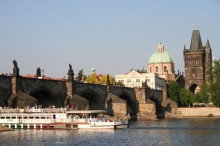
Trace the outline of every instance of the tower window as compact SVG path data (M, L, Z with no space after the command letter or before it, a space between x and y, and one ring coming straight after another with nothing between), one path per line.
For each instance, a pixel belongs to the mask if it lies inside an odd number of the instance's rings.
M164 73L168 72L167 71L167 67L165 65L164 67Z
M158 72L158 67L155 68L156 72L157 74Z

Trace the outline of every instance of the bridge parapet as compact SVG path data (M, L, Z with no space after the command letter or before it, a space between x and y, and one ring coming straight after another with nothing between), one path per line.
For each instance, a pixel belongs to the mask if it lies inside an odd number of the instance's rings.
M39 88L46 88L52 90L55 88L58 89L58 88L65 89L65 81L49 80L40 79L34 78L20 78L20 87L18 87L18 89L24 91L29 94L35 90Z
M95 84L90 83L86 83L76 82L76 86L79 88L90 88L104 90L102 89L107 90L107 85Z
M120 94L125 93L130 93L134 92L134 88L125 87L111 86L110 87L110 92L114 94L119 96Z

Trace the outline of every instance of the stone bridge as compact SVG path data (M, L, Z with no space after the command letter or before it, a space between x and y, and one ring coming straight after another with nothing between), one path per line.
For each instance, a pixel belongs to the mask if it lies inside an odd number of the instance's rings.
M15 66L13 70L13 74L10 76L0 75L0 106L2 107L7 106L11 108L24 108L28 106L33 107L41 105L42 109L50 106L71 108L80 110L93 109L98 109L107 110L107 113L111 116L120 116L122 117L128 113L134 118L146 119L151 118L156 118L156 103L161 103L166 96L167 95L163 94L167 92L160 90L153 90L146 87L142 88L132 88L104 85L93 84L77 82L74 80L72 67L68 70L68 79L64 80L50 80L38 77L34 78L26 78L19 75L19 69Z

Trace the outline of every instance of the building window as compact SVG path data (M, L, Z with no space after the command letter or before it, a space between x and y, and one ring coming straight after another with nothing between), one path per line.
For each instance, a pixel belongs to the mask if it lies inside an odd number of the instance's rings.
M164 71L166 74L167 70L167 67L165 65L164 67Z
M127 79L127 83L131 83L131 79Z
M151 66L150 68L150 74L151 72Z
M155 68L156 72L157 74L158 72L158 67Z
M140 82L140 79L136 79L136 82Z
M123 83L125 81L123 80L119 80L119 82Z

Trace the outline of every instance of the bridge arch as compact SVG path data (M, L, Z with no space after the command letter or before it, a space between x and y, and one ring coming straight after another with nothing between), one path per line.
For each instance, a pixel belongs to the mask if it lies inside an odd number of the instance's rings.
M92 90L86 90L82 92L79 94L79 95L84 98L88 100L89 102L89 109L92 110L103 110L104 108L103 104L100 97L99 97L97 93ZM79 104L78 106L80 106Z
M198 85L194 83L194 84L191 85L189 89L189 90L195 94L200 90L199 86Z
M150 101L151 100L155 103L156 109L156 115L159 115L164 114L162 104L161 106L161 102L155 95L151 95L150 97Z
M126 92L122 92L119 96L120 98L126 101L127 108L127 112L125 113L128 113L134 116L136 115L136 106L132 101L128 93Z
M56 98L55 97L52 93L50 89L46 87L40 87L38 88L37 88L30 92L30 95L38 100L37 105L39 105L37 106L42 105L43 108L47 108L47 107L55 105L53 106L57 107L61 107L64 105L60 105Z

